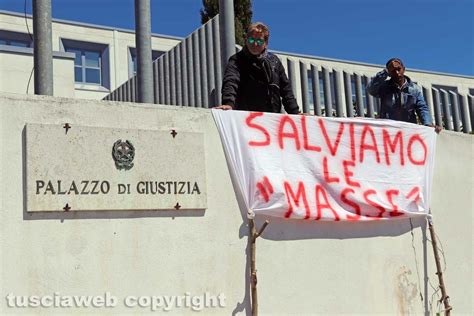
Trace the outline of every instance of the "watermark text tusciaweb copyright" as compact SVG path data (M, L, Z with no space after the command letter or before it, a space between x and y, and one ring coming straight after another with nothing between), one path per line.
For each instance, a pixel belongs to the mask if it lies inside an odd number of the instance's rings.
M11 293L5 297L6 303L9 308L55 308L59 309L68 308L114 308L121 304L128 308L133 308L148 309L152 311L162 310L167 311L178 308L186 308L195 311L201 311L208 308L222 308L226 306L226 298L224 294L220 293L216 295L206 292L202 294L196 295L186 292L182 295L145 295L139 296L129 295L120 299L116 296L108 292L101 295L64 295L59 292L55 292L50 295L33 295L27 296L15 295Z

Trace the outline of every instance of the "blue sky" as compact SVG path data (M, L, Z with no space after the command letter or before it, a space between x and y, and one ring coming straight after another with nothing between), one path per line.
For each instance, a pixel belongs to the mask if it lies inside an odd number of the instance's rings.
M253 0L254 21L262 21L269 25L271 33L270 48L275 50L369 63L384 64L387 59L395 56L403 59L407 67L426 70L474 76L474 0L318 0ZM134 29L134 0L52 0L54 18L71 20L130 29ZM202 6L202 0L152 0L152 32L156 33L179 36L186 36L201 25L199 11ZM12 11L23 12L25 0L0 0L0 9ZM26 0L28 13L31 13L31 0Z

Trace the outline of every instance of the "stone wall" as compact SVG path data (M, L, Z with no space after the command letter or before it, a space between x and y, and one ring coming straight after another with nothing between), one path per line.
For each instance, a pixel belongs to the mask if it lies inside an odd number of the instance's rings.
M190 297L194 295L225 295L225 306L206 309L201 312L207 315L249 315L248 253L246 217L236 198L218 134L210 110L166 106L3 94L0 98L0 276L0 314L113 314L150 313L150 307L125 306L124 299L128 297L145 297L140 303L147 305L147 297L164 295ZM396 314L422 314L430 306L437 312L437 295L432 296L437 282L431 244L422 238L426 235L424 222L400 220L387 223L328 223L287 221L270 218L271 223L257 243L257 257L259 308L261 315ZM207 210L161 211L27 212L25 197L25 123L61 125L65 124L97 127L204 133L204 149L207 189ZM473 136L443 131L438 137L432 206L436 230L443 247L446 264L445 281L456 316L473 313L473 215ZM13 308L8 306L7 295L28 296L106 295L117 297L116 305L108 308ZM169 315L194 314L192 308L183 306L170 309ZM94 162L84 159L84 168ZM161 157L149 157L159 164ZM264 219L257 218L258 228Z

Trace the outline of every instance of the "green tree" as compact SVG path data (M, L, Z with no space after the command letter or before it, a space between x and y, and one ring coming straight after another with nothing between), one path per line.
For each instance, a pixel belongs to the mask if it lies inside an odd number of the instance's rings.
M245 42L245 33L247 29L251 23L252 17L252 5L251 0L234 0L235 29L235 35L236 43L243 46ZM202 25L219 13L219 0L202 0L203 7L200 11Z

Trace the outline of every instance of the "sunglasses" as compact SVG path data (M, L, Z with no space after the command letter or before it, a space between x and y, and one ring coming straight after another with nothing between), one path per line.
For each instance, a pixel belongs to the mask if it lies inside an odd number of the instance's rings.
M260 39L260 38L257 39L253 37L248 37L247 41L248 41L249 44L253 44L255 43L259 46L261 46L265 43L264 39Z

